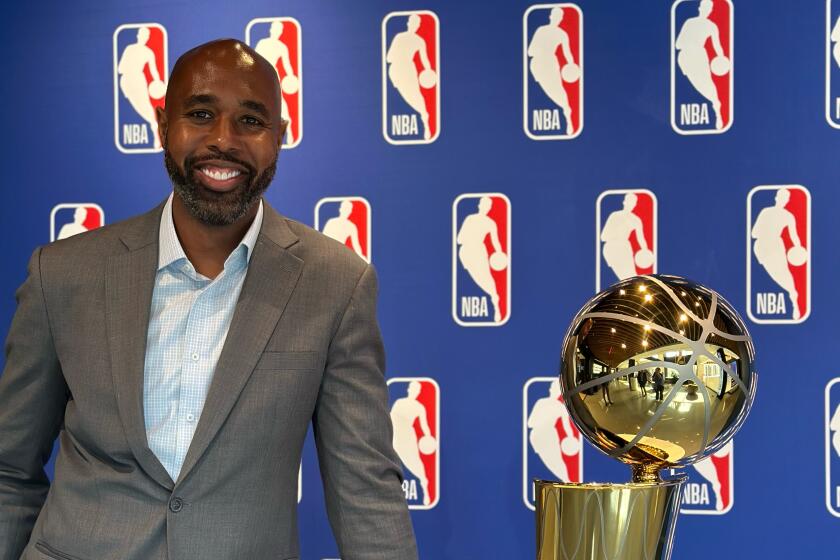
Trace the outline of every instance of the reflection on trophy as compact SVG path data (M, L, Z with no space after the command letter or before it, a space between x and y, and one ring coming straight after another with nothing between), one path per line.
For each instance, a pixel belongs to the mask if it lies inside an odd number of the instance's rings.
M731 305L713 290L675 276L654 275L629 278L597 294L576 314L564 341L561 362L560 382L567 410L585 438L603 452L631 466L632 484L571 484L536 480L537 560L665 560L671 557L675 524L679 510L680 492L685 476L663 481L659 472L693 464L718 451L731 440L745 419L755 395L754 346L743 321ZM609 400L601 398L606 388Z

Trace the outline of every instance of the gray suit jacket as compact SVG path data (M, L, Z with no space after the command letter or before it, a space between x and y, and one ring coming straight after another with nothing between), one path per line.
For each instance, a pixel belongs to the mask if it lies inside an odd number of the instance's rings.
M344 560L417 558L413 532L401 486L401 469L392 447L382 344L375 315L377 283L373 269L344 247L309 228L280 216L266 204L264 220L200 420L178 480L173 482L147 444L142 407L145 343L158 256L158 229L162 206L144 215L36 249L29 264L29 276L17 293L18 306L6 343L6 367L0 381L0 559L149 560L291 559L299 557L296 510L298 465L309 421L313 423L330 522ZM61 444L51 487L43 469L57 435Z

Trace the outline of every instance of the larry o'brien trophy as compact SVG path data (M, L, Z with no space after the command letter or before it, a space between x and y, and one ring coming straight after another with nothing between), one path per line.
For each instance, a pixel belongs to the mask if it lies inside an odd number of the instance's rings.
M629 278L595 295L576 315L566 335L561 356L560 384L569 414L585 438L604 453L631 466L633 483L621 484L591 483L577 484L536 480L537 560L667 560L671 555L674 531L685 475L666 481L659 476L662 470L684 467L709 456L731 440L747 416L755 394L754 347L744 323L732 306L713 290L676 276L653 275Z

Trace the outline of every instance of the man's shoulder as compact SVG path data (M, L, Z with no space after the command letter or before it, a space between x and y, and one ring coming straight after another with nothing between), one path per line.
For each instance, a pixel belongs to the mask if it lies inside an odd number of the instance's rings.
M315 271L329 273L339 273L360 276L368 266L367 262L356 254L352 249L343 244L304 224L286 217L282 216L290 230L298 238L299 242L290 247L290 251L302 260Z
M159 207L145 213L131 217L121 221L73 235L64 239L58 240L42 247L41 258L59 261L78 262L93 259L100 259L126 250L125 240L147 238L152 241L156 240L159 223Z

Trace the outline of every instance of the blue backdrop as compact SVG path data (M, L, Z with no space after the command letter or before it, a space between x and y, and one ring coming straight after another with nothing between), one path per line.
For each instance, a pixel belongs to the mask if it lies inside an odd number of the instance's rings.
M678 524L675 558L834 558L838 551L840 444L835 450L829 421L840 403L840 390L827 386L838 373L831 360L840 300L829 292L839 270L836 255L840 134L836 128L840 73L830 36L840 8L824 1L716 0L709 22L721 33L730 72L711 78L707 68L715 50L697 70L697 50L684 55L696 85L684 74L671 38L698 12L699 3L578 1L577 19L566 4L563 28L581 76L564 82L556 77L567 56L558 52L554 70L530 67L551 58L527 51L538 27L550 24L551 8L518 1L339 1L55 2L45 0L8 4L0 44L6 57L0 89L4 105L2 238L5 264L0 284L0 329L7 329L15 308L13 295L32 250L75 219L75 204L88 208L83 218L95 221L98 205L109 224L155 207L171 190L151 127L142 117L147 100L134 107L115 76L115 62L146 24L155 65L164 60L157 36L168 46L162 79L182 51L219 36L245 39L249 21L285 17L284 34L297 31L301 48L289 48L300 87L287 95L299 120L295 146L282 152L268 201L286 215L312 226L320 199L344 196L369 202L369 255L381 275L380 318L386 345L392 399L408 398L410 378L418 378L436 449L420 457L434 497L425 503L418 473L410 474L409 501L422 559L533 558L534 524L523 479L551 474L529 444L527 420L537 399L550 395L548 378L556 374L562 335L576 310L594 293L598 265L603 287L616 279L600 239L607 217L627 203L602 192L647 190L655 195L654 213L636 212L646 236L654 235L655 271L689 277L722 292L746 318L749 300L760 375L757 401L730 454L714 464L725 496L719 509L712 482L689 467L693 485L684 508L707 515L683 515ZM810 256L805 265L788 267L799 299L797 314L784 279L775 281L755 255L748 228L784 185L795 202L786 207ZM301 557L315 560L338 557L325 516L316 458L310 441L302 459ZM469 214L480 218L481 193L489 193L495 208L475 224L500 223L508 268L487 271L487 257L496 251L487 236L485 256L461 256L456 237ZM401 62L382 62L397 33L410 31L409 12L423 10L416 35L428 51L435 84L420 89L421 109L414 107L424 63L417 57L414 77ZM587 481L627 481L630 472L584 442L580 464L573 446L564 462ZM699 93L712 82L723 106L723 127L716 128L714 100ZM500 322L494 319L493 289L505 307ZM641 251L635 232L625 239L635 255ZM562 86L574 126L567 131ZM428 112L430 138L424 139L423 111ZM254 25L255 33L268 37L268 25Z

